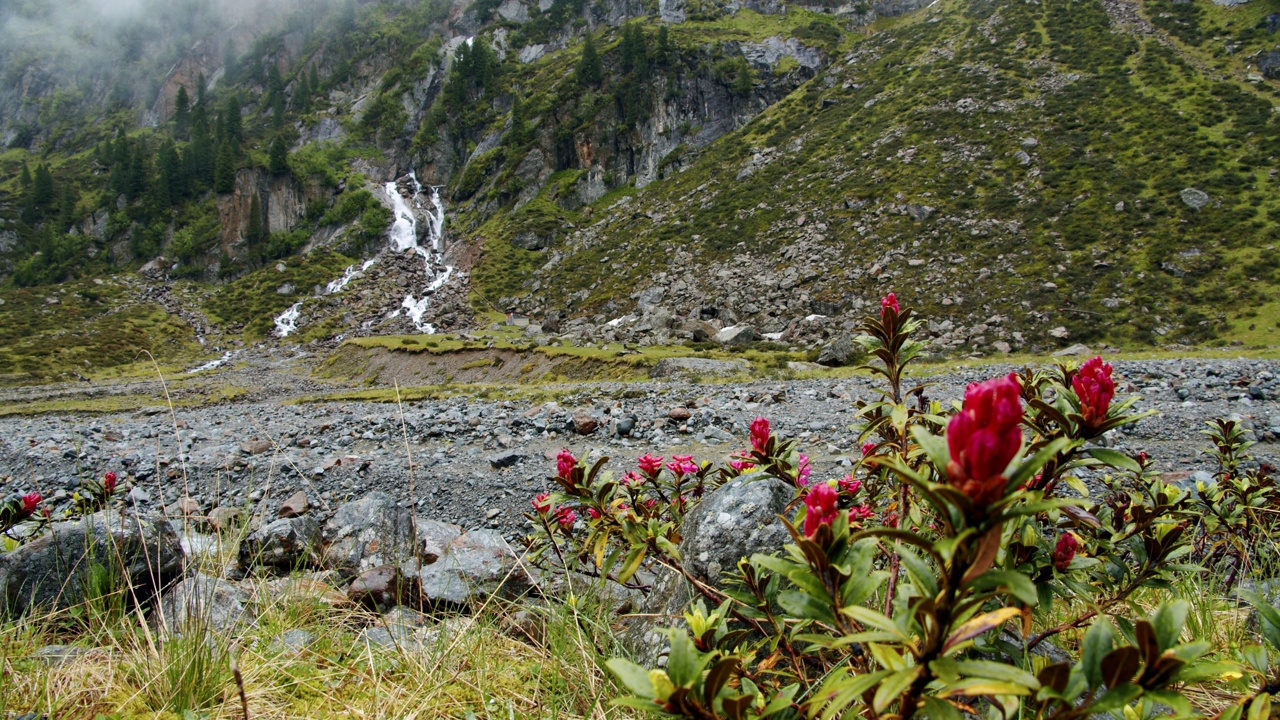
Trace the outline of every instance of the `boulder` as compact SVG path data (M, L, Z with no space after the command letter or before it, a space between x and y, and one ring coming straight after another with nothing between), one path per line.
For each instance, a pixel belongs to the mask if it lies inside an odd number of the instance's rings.
M824 345L820 352L817 362L822 365L833 367L838 367L848 364L855 356L854 345L847 336L837 336Z
M404 604L417 604L419 597L417 578L407 578L398 565L384 565L364 572L352 582L347 591L348 597L352 602L373 609L383 610Z
M1262 54L1257 62L1257 67L1264 77L1270 79L1280 79L1280 51L1270 51ZM1269 16L1268 22L1270 25L1271 21Z
M164 593L160 603L159 624L170 632L180 632L191 624L220 632L233 630L255 621L257 615L248 607L249 595L240 588L224 580L198 573L184 579Z
M783 481L761 473L754 473L733 480L706 496L685 519L681 530L683 537L681 548L686 568L703 581L716 585L723 573L731 573L740 559L754 554L780 552L785 544L791 541L790 535L778 518L795 496L795 490Z
M240 564L245 568L260 566L287 572L298 567L317 565L321 558L321 529L319 523L313 516L305 516L279 519L251 533L241 543L239 553Z
M325 544L324 557L326 566L345 578L353 578L366 570L396 563L414 557L416 541L414 517L409 509L399 507L393 498L381 492L373 492L363 498L340 506L323 527L322 536Z
M520 450L510 450L492 455L488 459L492 468L499 469L511 467L516 465L529 459L528 453Z
M1074 344L1066 348L1053 352L1052 355L1056 357L1081 356L1092 354L1093 351L1087 346L1082 344Z
M517 556L498 532L487 530L475 530L454 538L449 542L439 560L420 569L421 590L424 598L433 604L462 605L498 593L508 597L517 597L529 589L531 581L523 567L518 566Z
M754 328L747 325L738 325L725 328L716 333L712 339L712 341L721 346L740 346L749 344L757 340L758 336Z
M417 558L423 565L429 565L438 561L445 552L450 543L462 534L462 529L458 526L433 520L418 518L416 522Z
M0 611L16 616L37 609L63 609L82 603L91 584L89 578L101 579L103 572L112 581L112 590L121 590L130 601L149 602L160 591L183 575L184 556L179 538L168 520L127 512L104 511L71 521L54 523L47 533L0 557Z
M1211 197L1203 191L1196 188L1189 187L1184 189L1180 193L1180 197L1183 203L1197 211L1207 206L1211 201Z
M585 413L578 413L573 415L572 422L575 431L581 435L588 435L594 432L599 426L599 420L591 414Z
M651 378L661 378L679 376L723 376L749 372L751 368L750 364L743 360L719 360L704 358L678 357L674 358L665 358L656 363L650 373Z

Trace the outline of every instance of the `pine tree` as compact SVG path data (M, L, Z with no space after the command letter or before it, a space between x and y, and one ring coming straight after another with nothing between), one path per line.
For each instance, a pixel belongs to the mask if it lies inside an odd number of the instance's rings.
M520 147L528 141L529 135L524 105L518 93L513 96L511 115L511 124L505 139L507 144L513 147Z
M247 242L250 247L255 247L261 243L264 233L263 228L262 209L258 194L254 193L251 200L247 229L245 236Z
M42 163L37 166L34 176L31 192L32 200L38 211L42 212L51 207L57 198L57 194L52 175L46 166Z
M314 65L310 67L309 82L310 92L313 93L320 90L320 83L317 69Z
M731 88L734 93L745 97L751 93L753 85L753 75L752 70L746 59L739 55L735 62L735 66L731 84Z
M198 77L196 95L196 105L199 106L206 105L207 101L206 90L207 82L204 74L200 73Z
M174 116L175 132L179 137L185 137L188 130L190 118L190 104L188 94L185 86L180 85L176 95Z
M673 57L673 49L670 42L668 27L662 24L658 29L657 46L655 53L655 61L661 68L667 68L671 64Z
M230 143L225 141L220 145L217 155L214 173L214 191L221 194L230 192L235 188L236 164L236 154Z
M312 91L306 71L299 73L294 93L294 107L299 113L304 115L310 113L310 98Z
M144 143L139 143L133 154L129 168L126 193L127 198L132 200L142 196L146 192L148 185L150 160L147 148Z
M33 179L26 162L24 161L21 168L20 179L21 187L25 190L29 190L33 184Z
M244 140L241 107L240 101L234 93L226 101L222 116L224 139L229 143L237 147Z
M187 184L182 162L172 141L166 139L159 149L157 156L157 166L158 184L164 184L165 192L171 203L179 199L185 195Z
M576 79L580 85L598 86L603 78L601 59L595 47L591 34L589 32L585 38L581 58L576 68Z
M288 163L288 147L282 136L277 135L273 141L269 149L269 172L273 175L277 176L286 174L289 170Z
M227 82L231 83L235 82L238 69L237 70L234 44L229 37L224 46L224 76Z
M60 231L65 231L69 230L76 220L75 213L77 198L73 188L69 184L64 186L59 202L59 211L57 224Z

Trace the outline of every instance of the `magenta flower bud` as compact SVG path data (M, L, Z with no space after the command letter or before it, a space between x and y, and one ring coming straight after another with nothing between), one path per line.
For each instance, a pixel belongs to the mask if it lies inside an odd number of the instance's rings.
M757 451L763 452L771 435L770 421L763 417L758 417L750 424L750 438L753 448Z
M558 477L568 479L571 473L577 465L578 461L567 448L561 450L557 456L557 465Z

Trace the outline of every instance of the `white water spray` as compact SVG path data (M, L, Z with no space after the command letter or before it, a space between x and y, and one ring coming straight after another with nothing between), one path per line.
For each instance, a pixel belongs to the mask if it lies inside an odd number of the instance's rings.
M301 305L303 301L299 301L274 319L276 328L275 332L278 337L284 338L296 330Z
M443 230L445 211L439 192L439 187L431 187L429 199L432 208L423 210L428 223L428 248L418 244L416 208L420 208L419 199L423 190L414 173L409 173L414 187L412 199L413 206L401 195L395 182L386 183L385 190L393 205L394 220L390 232L390 240L396 250L401 252L412 250L422 257L430 280L421 297L408 294L402 302L401 307L419 331L430 334L436 333L434 326L423 319L430 306L431 297L451 278L453 267L440 264L443 251Z

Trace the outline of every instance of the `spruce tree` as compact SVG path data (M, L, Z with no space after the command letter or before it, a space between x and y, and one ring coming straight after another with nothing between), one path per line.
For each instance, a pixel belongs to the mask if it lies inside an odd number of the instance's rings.
M262 209L258 194L254 193L251 199L247 229L245 236L248 245L252 248L260 244L263 238L264 233L263 228Z
M139 143L133 154L129 168L127 184L126 195L130 200L139 198L146 192L148 185L150 160L147 148L144 143Z
M237 96L233 93L227 100L224 106L223 117L223 125L224 139L237 148L244 138L241 109L241 105Z
M667 68L671 64L673 56L673 49L670 42L668 27L662 24L658 29L657 46L655 53L655 61L661 68Z
M519 147L526 143L529 135L524 105L518 93L513 96L511 115L511 125L506 137L506 143L513 147Z
M277 176L286 174L289 170L288 163L288 147L282 136L277 135L270 146L269 151L269 172L273 175Z
M220 145L217 155L214 173L214 191L221 194L232 192L235 186L236 166L236 155L229 141L225 141Z
M576 78L579 84L586 86L598 86L603 78L601 59L595 47L591 34L587 32L585 39L581 57L576 69Z
M37 166L33 179L31 196L38 211L43 211L51 207L56 199L57 195L52 175L46 166L42 163Z
M310 69L309 76L309 84L310 92L313 93L319 91L320 87L320 82L316 66L312 65Z
M20 177L20 181L21 187L25 190L29 190L33 184L33 179L26 162L24 161L21 168Z
M179 137L185 137L188 130L190 118L190 106L189 97L185 86L180 85L176 95L174 116L175 132Z
M77 200L73 187L69 185L64 185L59 202L58 220L57 224L60 231L66 231L70 229L75 220L75 211Z

